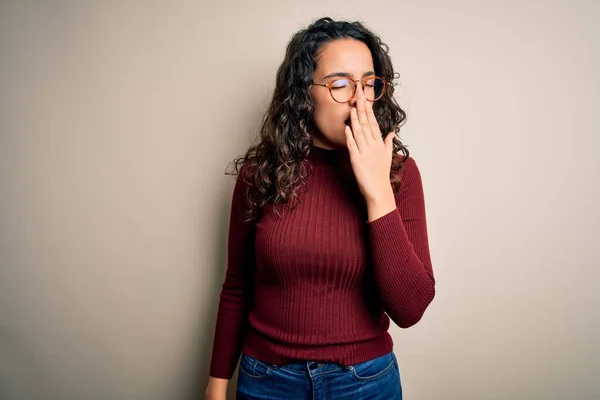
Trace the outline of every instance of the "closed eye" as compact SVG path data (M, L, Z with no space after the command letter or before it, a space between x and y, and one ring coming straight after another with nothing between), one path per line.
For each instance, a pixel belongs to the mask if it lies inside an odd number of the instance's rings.
M332 83L331 88L334 89L338 89L348 87L349 83L349 80L347 79L339 79L341 80L336 80L333 82Z
M368 77L366 81L365 86L371 87L375 87L376 85L376 78L374 77Z

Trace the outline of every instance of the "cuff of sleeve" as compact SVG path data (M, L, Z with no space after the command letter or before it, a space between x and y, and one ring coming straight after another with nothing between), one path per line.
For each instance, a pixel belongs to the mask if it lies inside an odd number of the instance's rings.
M397 208L389 213L379 218L368 223L367 226L372 245L375 247L375 252L380 260L377 261L391 260L398 261L399 256L401 261L408 259L414 251L413 246L409 239L402 220L399 210Z
M233 375L241 353L241 337L243 336L241 319L244 317L237 312L229 313L226 309L221 309L217 318L217 324L214 336L211 364L210 365L210 375L216 378L231 379Z

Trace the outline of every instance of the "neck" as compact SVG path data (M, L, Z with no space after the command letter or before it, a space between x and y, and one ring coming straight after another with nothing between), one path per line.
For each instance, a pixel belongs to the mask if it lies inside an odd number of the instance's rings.
M328 150L336 150L346 148L345 144L335 143L325 137L319 132L312 133L313 146Z
M315 144L313 144L309 156L313 161L338 164L339 162L349 158L349 154L346 148L325 148Z

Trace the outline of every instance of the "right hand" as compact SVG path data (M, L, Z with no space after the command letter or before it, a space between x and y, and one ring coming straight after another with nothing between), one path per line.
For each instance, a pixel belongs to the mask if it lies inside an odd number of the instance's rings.
M226 379L216 378L211 376L209 379L205 395L205 400L226 400L228 380Z

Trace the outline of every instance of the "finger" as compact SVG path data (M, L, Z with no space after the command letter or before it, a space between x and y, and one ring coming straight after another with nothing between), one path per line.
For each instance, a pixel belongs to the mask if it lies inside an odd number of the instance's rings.
M373 138L369 124L366 112L366 108L364 96L360 96L357 102L357 108L358 120L361 126L362 131L365 137L365 141L369 141Z
M395 132L393 131L391 132L389 132L384 141L386 147L391 153L393 150L393 140L395 136Z
M351 129L350 127L346 125L345 128L346 145L350 154L355 154L359 153L359 151Z
M351 111L351 118L352 132L359 151L366 149L367 144L365 140L365 136L362 130L361 124L359 122L357 112L354 107Z
M373 109L373 104L370 102L368 102L367 109L366 114L367 112L367 117L369 122L370 130L372 134L372 137L376 140L383 140L381 132L375 115Z

